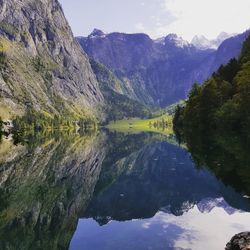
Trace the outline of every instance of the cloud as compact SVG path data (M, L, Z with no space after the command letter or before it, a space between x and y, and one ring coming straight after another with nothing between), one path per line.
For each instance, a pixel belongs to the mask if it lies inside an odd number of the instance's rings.
M145 31L145 27L143 23L137 23L135 26L136 30L141 32L144 31Z
M218 35L222 31L224 31L232 33L237 32L242 32L250 27L250 1L248 0L186 0L165 0L165 10L166 14L170 13L177 19L170 24L160 28L163 30L170 32L178 33L185 38L190 40L195 34L204 34L209 38L213 38Z
M199 34L205 35L209 38L213 38L223 31L230 33L238 33L242 32L250 27L250 0L158 0L108 0L104 1L94 0L88 1L76 0L72 1L64 0L59 0L63 5L66 15L69 20L75 35L87 35L95 28L105 29L109 32L115 31L132 33L137 32L142 32L147 33L154 38L165 36L170 33L175 33L190 41L194 35Z

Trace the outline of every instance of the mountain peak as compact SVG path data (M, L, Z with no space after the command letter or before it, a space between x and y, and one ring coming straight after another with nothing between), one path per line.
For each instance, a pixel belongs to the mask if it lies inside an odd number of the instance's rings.
M165 37L165 45L168 41L169 42L173 44L177 47L183 48L189 46L189 43L183 39L184 38L178 36L177 34L171 33Z
M89 36L90 38L103 37L106 35L102 30L98 29L95 28L91 33Z
M198 35L194 36L194 37L191 42L194 46L200 49L208 49L212 47L211 41L210 41L203 35Z
M220 46L222 42L231 37L237 35L235 34L229 34L225 32L221 32L217 37L216 39L212 39L212 40L207 39L204 35L198 35L194 36L194 37L191 42L194 46L198 48L203 50L210 49L216 49Z

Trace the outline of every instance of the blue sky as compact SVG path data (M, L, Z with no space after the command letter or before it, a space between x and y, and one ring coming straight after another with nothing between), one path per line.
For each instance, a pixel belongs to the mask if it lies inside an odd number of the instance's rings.
M169 33L175 33L190 41L195 34L204 35L209 38L214 38L222 31L230 33L239 33L244 31L250 27L250 0L59 0L70 23L73 31L75 35L87 35L95 28L99 28L106 32L110 32L117 31L131 33L141 32L148 33L151 37L155 38L164 36Z

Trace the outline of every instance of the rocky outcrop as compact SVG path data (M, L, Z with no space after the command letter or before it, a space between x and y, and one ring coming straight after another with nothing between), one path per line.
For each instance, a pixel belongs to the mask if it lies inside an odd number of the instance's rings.
M89 63L88 58L74 38L70 26L66 20L61 6L57 0L0 0L0 31L1 73L0 78L2 102L8 107L14 108L15 113L19 113L28 107L32 107L39 111L44 111L52 113L71 113L79 115L89 115L96 112L98 106L103 104L103 97L99 88L97 81Z
M226 250L246 250L250 249L250 232L244 232L239 234L238 234L233 237L227 245L225 249Z

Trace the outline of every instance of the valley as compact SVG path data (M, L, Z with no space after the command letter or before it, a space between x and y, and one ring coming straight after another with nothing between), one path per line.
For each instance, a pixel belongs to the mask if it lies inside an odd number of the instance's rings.
M236 28L243 16L237 14L237 19L230 28L227 23L221 26L212 24L217 20L219 25L230 12L230 4L227 10L220 10L220 18L216 20L216 8L221 8L217 1L210 10L206 26L202 27L206 14L198 3L187 6L176 1L128 1L124 2L106 1L104 10L103 2L52 0L0 0L0 250L150 250L198 250L202 249L217 250L221 249L234 250L248 249L250 209L250 34L249 25ZM193 13L184 23L177 25L186 14ZM193 34L201 26L203 34ZM190 20L198 20L188 27ZM228 32L222 30L216 31L227 26ZM235 10L241 5L233 3ZM195 8L200 8L201 17ZM126 18L121 17L130 11Z

